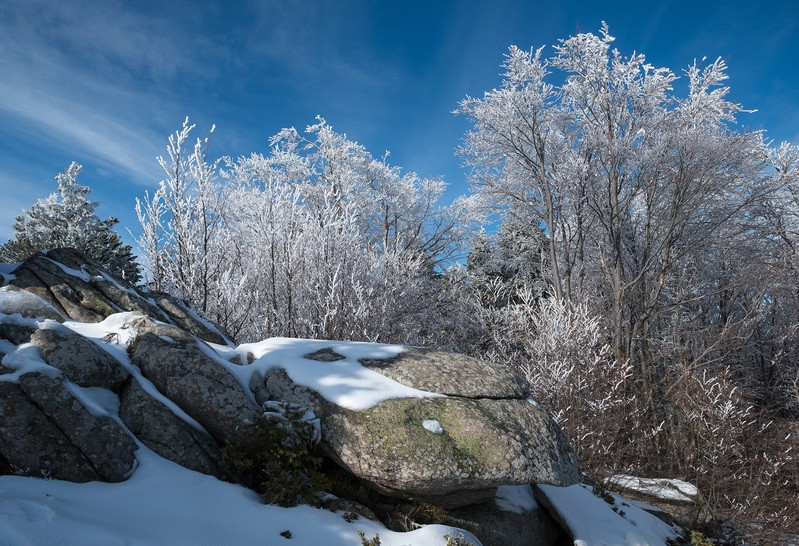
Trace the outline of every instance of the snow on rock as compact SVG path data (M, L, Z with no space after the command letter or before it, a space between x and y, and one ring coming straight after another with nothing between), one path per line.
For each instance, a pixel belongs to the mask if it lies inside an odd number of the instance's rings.
M676 529L649 513L619 496L611 493L605 493L612 499L612 503L595 494L590 487L584 484L577 484L567 487L560 487L545 485L537 485L537 499L547 507L556 519L560 519L574 541L575 546L667 546L667 541L678 536Z
M16 275L13 272L22 264L18 263L0 263L0 276L5 283L9 282L16 279Z
M617 486L622 488L639 492L646 495L665 500L683 502L694 502L699 494L698 488L693 484L677 479L658 479L642 478L626 475L616 475L608 478L608 484Z
M284 369L292 381L315 391L328 401L342 407L354 410L365 410L389 399L406 398L425 398L440 397L444 395L408 387L360 364L359 359L379 359L392 358L404 350L403 346L353 342L329 341L283 338L271 338L260 342L240 345L236 351L246 359L249 352L256 360L247 366L235 365L220 357L220 362L246 386L250 385L253 374L257 372L263 376L267 371L276 368ZM323 349L329 349L343 356L340 360L324 362L306 358L310 354Z
M52 378L61 377L62 373L58 369L51 366L44 361L41 357L38 348L30 343L26 343L18 347L12 352L3 357L2 362L3 366L12 370L12 373L9 373L0 375L0 381L14 382L18 382L20 377L28 373L38 373Z
M89 283L92 277L89 273L87 273L82 267L80 270L69 267L58 261L49 258L45 258L49 261L58 267L66 274L80 279L87 283ZM43 251L43 254L47 255L47 251Z
M0 313L6 315L21 314L30 318L45 318L62 321L64 320L63 315L51 304L42 298L33 293L16 287L12 285L0 287Z
M502 486L497 489L495 503L499 509L508 512L512 512L521 515L536 510L538 506L535 500L532 488L529 484L513 486L509 485Z
M70 321L65 322L64 326L92 340L117 359L127 371L131 374L142 389L149 395L165 406L176 416L196 430L205 432L204 428L173 401L159 391L151 381L142 375L141 369L131 363L127 350L130 344L138 335L137 329L131 324L144 316L134 312L124 312L111 315L99 323L85 323Z
M423 420L422 426L427 430L435 434L443 434L444 430L439 421L437 420Z

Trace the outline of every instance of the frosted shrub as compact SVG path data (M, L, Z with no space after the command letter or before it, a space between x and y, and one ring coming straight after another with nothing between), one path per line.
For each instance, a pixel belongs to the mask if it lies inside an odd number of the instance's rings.
M179 294L241 341L278 336L401 342L411 339L428 321L419 319L426 311L421 295L438 264L454 255L466 229L463 220L470 215L470 200L464 197L445 207L437 204L446 186L440 179L421 179L414 173L402 173L384 159L375 159L363 147L335 131L321 119L302 133L290 127L271 138L270 154L209 160L207 139L196 139L192 148L189 136L194 126L187 121L169 138L168 157L159 159L166 176L154 194L137 203L137 214L143 230L138 243L149 268L153 288Z
M531 291L520 291L520 303L503 308L484 311L486 322L493 322L494 337L485 358L506 363L520 372L529 385L533 397L545 407L564 428L585 468L610 466L619 460L629 441L643 425L643 420L635 416L635 400L629 398L628 385L632 372L630 364L615 362L603 325L599 319L591 314L585 304L572 304L555 300L546 300L536 304Z

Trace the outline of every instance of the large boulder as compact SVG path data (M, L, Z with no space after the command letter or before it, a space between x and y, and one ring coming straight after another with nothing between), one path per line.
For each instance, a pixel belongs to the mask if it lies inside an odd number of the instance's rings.
M16 382L0 382L0 454L15 471L28 475L42 476L79 482L98 480L113 482L123 481L132 473L136 464L134 453L138 447L132 438L110 417L94 414L77 398L70 393L61 379L35 373L26 373Z
M40 328L31 336L30 342L38 346L45 362L60 370L68 379L80 386L87 387L104 387L119 393L129 375L116 359L89 340L61 326L60 329Z
M203 426L221 446L238 435L242 424L255 416L259 408L250 395L232 374L200 348L197 340L179 328L157 323L145 318L132 325L139 333L131 347L131 361L141 369L143 375L153 383L160 392L176 403L179 407Z
M465 355L460 354L409 347L395 357L382 359L366 358L358 360L361 364L405 385L418 389L453 396L471 398L517 399L526 397L520 380L511 373L506 368Z
M210 475L223 476L220 467L221 455L218 447L207 432L194 427L179 417L163 403L155 399L142 388L137 381L131 381L121 396L120 417L130 431L145 445L159 455L187 468Z
M448 380L442 373L430 381L425 375L425 367L419 363L425 352L413 350L407 360L415 363L406 371L393 372L394 378L415 389L435 385L437 391L469 394L430 398L404 398L387 400L365 410L356 411L336 405L312 389L295 383L282 368L272 369L250 386L261 397L267 396L313 408L321 421L324 446L334 460L379 492L394 497L426 501L444 507L464 506L493 499L497 486L511 484L542 483L569 485L580 481L581 473L576 459L559 427L545 411L525 398L514 377L506 373L494 376L494 367L456 355L450 355L454 362L467 362L463 373L453 373ZM378 358L368 360L366 365L378 372L398 368L399 357L381 363ZM447 353L432 353L437 362L447 369ZM481 392L478 378L492 377L488 388ZM318 359L319 351L305 358Z

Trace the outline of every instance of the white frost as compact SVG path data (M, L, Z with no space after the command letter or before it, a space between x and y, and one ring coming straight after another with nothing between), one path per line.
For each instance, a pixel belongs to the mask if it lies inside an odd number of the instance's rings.
M438 420L423 420L422 426L427 430L435 434L443 434L444 430L442 426Z

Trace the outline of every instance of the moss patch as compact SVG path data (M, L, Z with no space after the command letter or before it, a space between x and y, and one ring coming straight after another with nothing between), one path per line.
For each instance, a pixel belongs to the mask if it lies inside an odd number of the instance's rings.
M451 466L460 474L473 475L485 472L487 468L501 468L507 464L501 455L503 450L496 448L498 443L505 443L494 427L485 426L487 417L475 401L463 399L408 399L390 400L368 410L350 413L348 417L359 422L372 438L373 448L383 459L399 459L405 461L419 461L430 464ZM422 427L423 420L437 419L444 428L443 434L435 434Z

